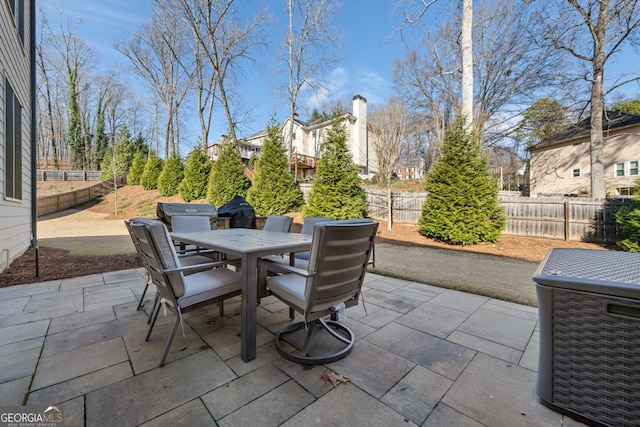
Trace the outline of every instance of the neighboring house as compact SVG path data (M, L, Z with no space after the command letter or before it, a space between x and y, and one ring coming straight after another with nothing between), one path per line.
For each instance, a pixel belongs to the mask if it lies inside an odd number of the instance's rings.
M327 118L308 123L300 120L295 114L293 118L287 117L280 127L281 134L284 141L289 141L290 124L292 119L294 123L292 145L292 152L289 156L296 179L302 182L309 181L314 177L318 160L320 156L320 148L325 138L327 129L331 127L332 118ZM366 99L358 94L353 99L353 113L345 113L342 117L346 125L348 137L347 145L352 154L354 163L358 168L362 176L371 176L377 171L377 165L373 148L369 146L366 122ZM260 148L266 135L266 129L249 137L239 140L238 144L243 160L248 160L252 154L259 156ZM213 160L217 159L218 147L224 138L208 147L208 155ZM285 148L289 152L288 142L284 144Z
M591 188L590 177L591 164L590 153L590 120L588 118L578 123L568 127L557 135L530 148L530 193L531 197L551 195L590 195ZM603 120L603 131L604 141L603 156L607 197L629 195L639 176L640 156L640 115L634 115L616 111L606 111Z
M4 271L13 260L24 252L35 239L36 213L34 176L35 170L34 129L32 117L35 113L34 105L35 77L34 67L35 37L35 0L0 0L0 63L3 71L0 79L0 248L2 252L0 260L0 271Z
M421 179L424 177L423 168L412 165L398 164L395 168L395 173L398 179L403 180L417 179Z

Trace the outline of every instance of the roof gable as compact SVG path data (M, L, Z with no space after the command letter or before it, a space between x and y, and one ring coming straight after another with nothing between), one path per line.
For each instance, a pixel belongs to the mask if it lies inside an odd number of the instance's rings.
M532 150L543 148L561 142L590 135L590 117L589 117L575 124L569 126L554 136L542 141L529 149ZM605 111L603 117L603 131L609 131L622 128L629 126L640 124L640 115L635 115L626 113L619 111Z

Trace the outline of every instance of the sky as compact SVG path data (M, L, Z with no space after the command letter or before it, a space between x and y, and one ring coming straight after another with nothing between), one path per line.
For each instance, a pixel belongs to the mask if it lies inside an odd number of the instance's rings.
M324 77L331 84L321 96L307 96L300 100L307 110L323 106L323 102L339 100L346 102L356 95L365 97L369 105L381 103L394 94L391 73L394 59L405 54L408 46L417 45L419 34L409 31L403 32L404 39L396 29L401 21L400 16L394 9L395 0L342 0L342 6L338 14L338 27L341 34L342 44L334 49L338 60ZM124 39L126 32L133 32L147 20L152 6L148 0L48 0L38 4L55 29L58 21L56 9L68 16L71 22L77 22L76 34L96 51L99 59L98 70L113 67L127 71L127 59L113 47L115 41ZM247 111L241 118L238 133L240 137L248 136L265 128L270 118L274 117L278 122L282 122L288 114L288 102L285 95L275 89L287 84L287 76L275 74L275 49L282 41L280 37L288 25L285 0L236 0L241 7L255 8L263 4L270 4L275 21L270 28L267 51L260 52L261 62L245 70L242 81L240 98ZM637 72L640 65L640 51L628 51L617 59L607 71L607 76L622 71ZM427 14L425 25L433 25L447 18L449 2L440 0ZM220 112L220 119L214 120L210 134L213 141L226 132L226 126ZM199 123L194 119L188 137L194 140L199 134ZM141 80L136 80L135 86L142 87ZM633 90L640 94L640 89L636 85ZM302 119L307 116L301 112Z

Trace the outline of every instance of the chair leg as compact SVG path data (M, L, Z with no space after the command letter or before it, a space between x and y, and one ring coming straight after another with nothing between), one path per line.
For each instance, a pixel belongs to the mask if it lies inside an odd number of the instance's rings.
M165 348L160 362L159 367L163 367L165 363L167 357L172 343L179 324L181 321L181 316L179 312L177 313L176 319L169 337L165 346Z
M289 316L290 320L294 320L295 316L295 312L293 308L290 307L289 310Z
M144 341L148 341L150 337L152 330L154 326L162 304L158 302L154 305L154 309L151 316L150 326L147 335Z
M148 279L142 294L140 298L139 303L136 310L141 310L143 306L144 298L148 289L150 282L150 280Z
M149 313L147 321L147 324L150 324L152 319L152 317L156 307L159 303L159 298L157 294L156 295L154 299L154 303L152 309Z
M224 315L224 304L223 300L221 300L218 302L219 308L219 317L223 317Z
M313 324L308 325L307 328L307 334L303 347L300 352L301 357L306 357L311 341L312 336L315 329L315 324L311 323Z

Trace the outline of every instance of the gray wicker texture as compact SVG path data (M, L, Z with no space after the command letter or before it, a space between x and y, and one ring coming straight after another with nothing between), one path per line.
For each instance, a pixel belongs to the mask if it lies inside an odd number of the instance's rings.
M611 297L561 289L554 289L552 322L553 360L552 404L567 411L572 412L604 425L615 426L640 426L640 301L631 299ZM584 274L588 278L598 266L593 263Z
M556 248L548 259L542 271L543 274L582 279L621 283L635 284L640 285L640 253L635 253L612 251L565 249Z

